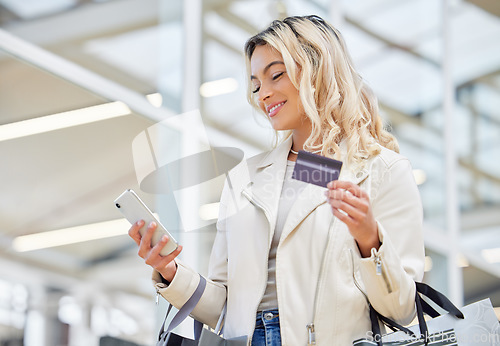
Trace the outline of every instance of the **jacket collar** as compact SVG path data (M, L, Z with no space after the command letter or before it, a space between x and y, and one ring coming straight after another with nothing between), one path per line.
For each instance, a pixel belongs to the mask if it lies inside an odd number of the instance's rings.
M280 168L285 169L288 155L293 143L292 136L290 136L274 149L268 152L256 165L257 171L273 165L275 169ZM355 167L344 162L340 173L339 180L348 181L358 185L364 181L369 176L369 172L366 166L360 169ZM345 140L340 143L339 147L342 153L343 158L347 152L347 144ZM252 179L251 184L254 184L254 179ZM284 178L281 175L281 180Z
M339 178L339 180L352 182L357 185L361 184L368 176L369 172L366 165L361 169L349 164L346 162L344 162L342 168ZM347 142L344 138L339 145L340 150L342 154L341 156L344 157L347 155L348 149Z
M292 135L261 159L256 166L256 171L248 185L251 190L251 198L253 202L258 204L265 212L271 227L269 238L271 242L276 222L279 199L280 199L288 154L292 145ZM283 230L282 239L292 232L301 221L315 209L326 202L326 198L324 195L325 188L312 184L308 184L300 194L290 210L289 216L286 222ZM340 175L339 180L349 181L355 184L360 184L368 177L369 173L366 168L360 170L350 165L344 163ZM346 144L344 141L340 144L340 148L343 153L347 152Z
M257 165L257 168L263 168L271 165L277 162L280 162L282 157L284 157L286 162L287 158L293 143L291 134L288 138L281 143L273 150L269 151L267 155L262 158Z

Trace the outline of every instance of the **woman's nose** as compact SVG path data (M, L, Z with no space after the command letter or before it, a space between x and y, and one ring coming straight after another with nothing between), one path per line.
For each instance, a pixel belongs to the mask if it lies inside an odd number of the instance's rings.
M263 85L260 86L259 94L258 99L259 97L259 101L263 102L264 101L273 94L271 89L266 87Z

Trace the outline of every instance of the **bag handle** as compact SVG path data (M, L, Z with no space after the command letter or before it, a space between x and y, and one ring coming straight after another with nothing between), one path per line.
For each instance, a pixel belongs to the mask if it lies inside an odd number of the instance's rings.
M464 315L445 295L434 289L430 286L424 283L416 282L417 291L430 299L440 307L444 310L458 318L464 319ZM429 304L422 300L423 311L433 318L441 315L429 305Z
M200 280L196 289L190 298L186 302L179 310L173 318L165 331L165 324L168 316L173 306L170 303L166 315L159 333L158 339L161 340L163 335L168 334L190 315L201 298L206 286L206 279L200 275ZM195 320L194 323L194 332L195 340L199 339L202 331L203 325L202 323Z
M417 316L421 337L424 337L425 346L427 346L429 341L428 329L424 317L424 312L433 318L440 316L440 314L431 306L425 301L424 301L420 295L424 295L444 310L456 317L464 320L464 315L446 296L424 283L416 282L415 305L416 303ZM382 335L379 324L379 320L391 328L393 331L398 330L402 331L411 336L416 336L412 331L381 315L370 305L370 317L372 329L372 332L377 341L377 346L383 346L382 341Z
M427 346L429 341L428 338L428 330L426 322L424 318L424 314L423 310L422 303L421 304L422 299L419 294L417 289L415 296L415 301L417 313L417 317L420 331L420 337L424 336L424 345Z
M383 346L382 339L382 335L379 323L379 320L389 327L394 331L399 330L406 333L408 335L415 337L415 334L410 330L400 325L396 322L382 315L375 310L370 303L370 317L373 337L374 337L378 346ZM423 310L420 297L418 291L416 291L415 296L415 300L420 332L421 336L424 336L425 340L424 341L426 346L428 345L428 331L427 326L425 320L423 316Z
M226 313L227 313L227 300L225 304L217 323L217 324L215 328L215 332L219 335L222 334L223 327Z
M391 320L380 314L375 310L371 304L369 305L370 311L370 319L372 323L372 331L374 335L381 335L380 326L378 322L380 320L394 332L398 331L402 331L409 335L414 337L415 335L411 330L401 325L396 322Z

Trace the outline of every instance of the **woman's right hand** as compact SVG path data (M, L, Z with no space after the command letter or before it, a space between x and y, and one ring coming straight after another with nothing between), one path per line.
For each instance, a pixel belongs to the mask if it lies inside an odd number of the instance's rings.
M151 240L157 226L154 222L148 225L143 237L139 232L140 229L145 226L143 220L140 220L132 225L128 233L130 237L134 240L139 247L138 255L145 260L145 263L159 272L166 281L171 282L176 274L177 269L177 265L174 260L182 250L182 246L179 245L177 249L168 255L164 256L160 255L160 252L170 239L165 234L158 243L153 247L151 247Z

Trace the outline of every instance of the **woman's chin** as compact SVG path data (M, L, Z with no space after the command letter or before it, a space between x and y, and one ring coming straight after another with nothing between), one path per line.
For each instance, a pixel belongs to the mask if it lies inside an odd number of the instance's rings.
M276 126L274 125L272 126L275 131L283 131L292 130L288 127L280 126Z
M276 121L277 119L276 120L271 118L270 120L272 128L276 131L283 131L290 130L290 127L285 124L279 121Z

